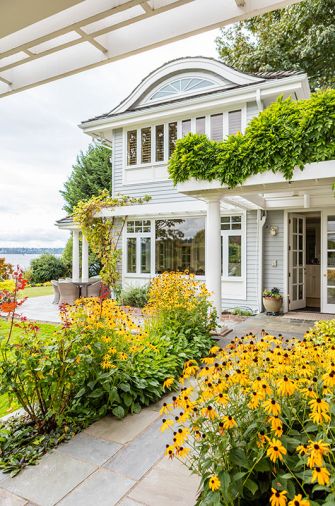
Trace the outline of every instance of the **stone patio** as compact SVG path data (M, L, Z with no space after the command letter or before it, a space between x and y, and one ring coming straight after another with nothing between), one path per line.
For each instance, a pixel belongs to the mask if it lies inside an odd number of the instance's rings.
M54 296L52 295L46 295L48 296L32 297L27 299L24 303L19 309L20 315L25 316L30 320L51 323L58 323L62 320L60 318L58 305L52 303Z

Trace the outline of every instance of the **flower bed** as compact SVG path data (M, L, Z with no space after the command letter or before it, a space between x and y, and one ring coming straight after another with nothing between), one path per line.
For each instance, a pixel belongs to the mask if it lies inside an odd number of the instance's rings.
M252 335L232 341L226 348L212 347L209 356L203 360L203 367L193 364L187 364L181 381L193 378L192 386L185 386L171 404L163 406L164 419L162 429L173 428L174 433L171 443L166 450L166 456L180 458L194 472L201 476L201 491L197 505L239 505L304 506L321 504L329 506L335 504L334 414L335 362L335 344L334 337L323 336L322 342L317 335L323 325L319 323L312 332L307 333L303 341L265 335L259 341ZM328 336L335 327L334 320L327 323ZM179 414L172 420L167 417L170 412L175 415L175 409Z
M149 295L150 305L147 310L151 315L145 328L138 326L124 310L113 300L96 298L79 300L74 307L64 307L62 313L63 324L53 335L44 335L35 324L24 321L15 321L14 316L17 304L17 296L5 292L1 306L8 309L11 323L9 335L0 337L0 394L6 394L15 399L27 414L0 427L0 469L15 473L28 464L33 463L45 452L98 418L110 413L120 418L129 413L138 413L142 407L158 400L167 390L175 388L185 361L199 359L207 353L211 345L210 331L214 321L209 309L208 294L202 286L191 277L176 273L163 276L166 288L178 295L179 300L188 300L188 306L171 306L169 311L156 299L157 287L162 281L156 277Z

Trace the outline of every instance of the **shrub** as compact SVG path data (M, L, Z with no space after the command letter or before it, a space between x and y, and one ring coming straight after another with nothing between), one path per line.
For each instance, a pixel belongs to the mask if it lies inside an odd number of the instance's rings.
M335 320L322 320L317 322L316 322L314 326L308 333L314 341L318 342L318 343L322 344L329 338L335 342Z
M178 410L176 421L164 420L162 430L174 425L174 440L167 447L166 453L171 459L175 456L185 461L188 467L201 476L201 491L197 504L215 506L236 504L244 506L272 504L270 506L318 505L331 505L335 503L334 483L335 477L335 466L333 454L335 413L334 408L335 394L334 344L332 338L325 338L323 344L316 344L308 333L304 340L276 338L266 334L258 343L252 334L241 339L235 338L224 350L215 345L210 351L210 356L203 359L204 367L193 365L184 367L183 381L195 376L196 383L183 389L175 402L165 407L164 412Z
M143 308L147 304L148 298L148 286L134 287L130 287L126 289L122 290L119 296L119 301L121 305L134 307Z
M51 254L46 253L31 261L31 272L29 281L33 284L39 283L43 283L55 279L61 278L65 274L65 270L62 261L58 258Z
M15 280L13 279L7 279L9 280L0 281L0 291L7 290L5 291L13 292L15 288Z

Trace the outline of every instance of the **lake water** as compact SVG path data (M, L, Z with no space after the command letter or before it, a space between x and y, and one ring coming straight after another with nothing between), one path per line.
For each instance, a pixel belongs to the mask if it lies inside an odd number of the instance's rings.
M0 254L0 258L5 258L7 263L9 263L15 266L15 268L18 264L21 268L25 269L29 268L30 264L31 261L36 258L42 255L40 254ZM62 255L56 254L55 257L59 257Z

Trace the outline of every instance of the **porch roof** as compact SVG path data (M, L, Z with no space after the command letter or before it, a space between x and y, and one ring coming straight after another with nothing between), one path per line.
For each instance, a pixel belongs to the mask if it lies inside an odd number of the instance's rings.
M275 209L296 208L314 208L330 206L335 206L334 192L332 188L335 172L335 160L307 164L303 170L296 168L290 181L285 180L282 174L269 172L255 175L250 177L241 185L230 188L216 180L211 182L193 179L177 185L177 190L181 193L205 201L217 199L243 209Z

